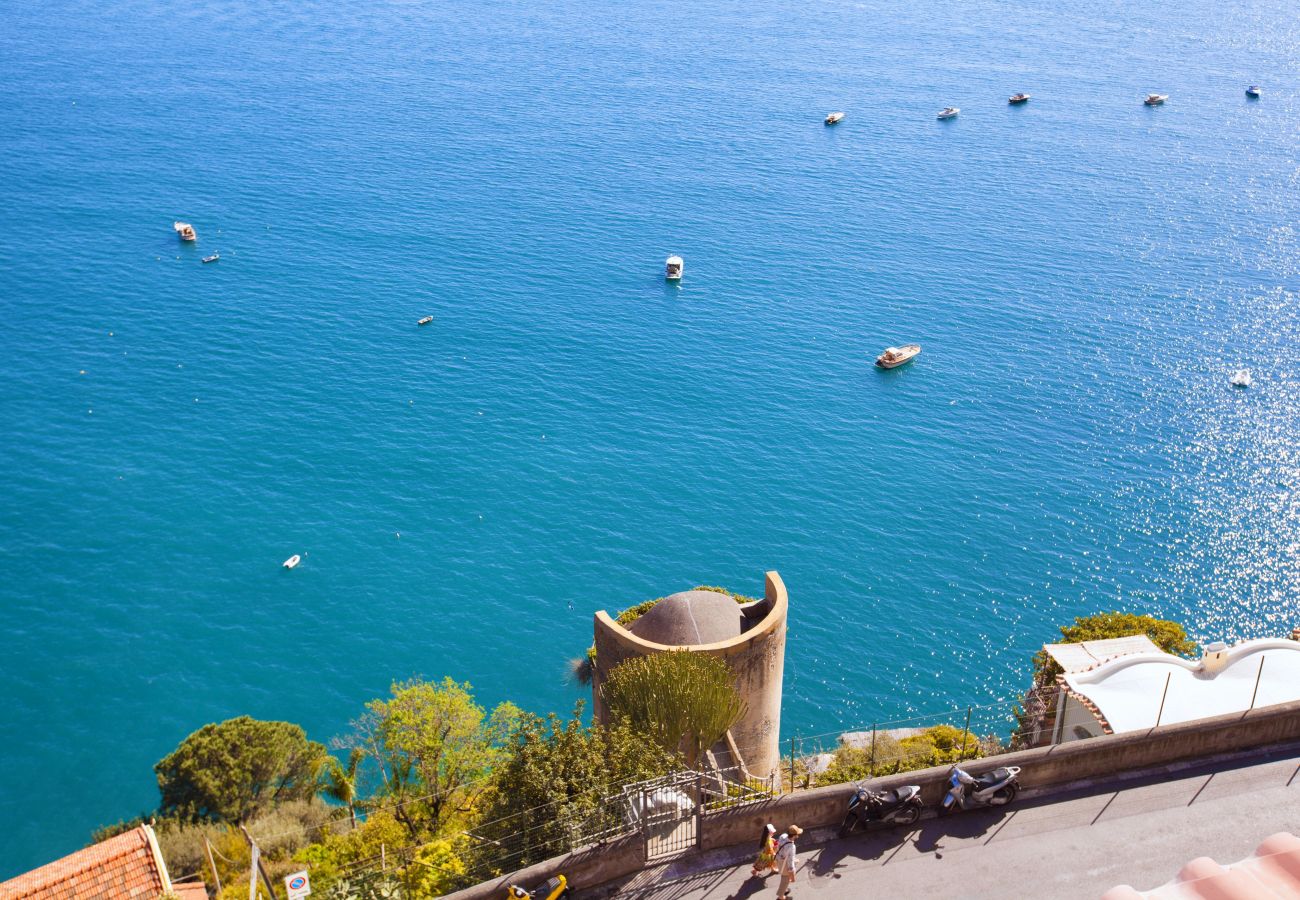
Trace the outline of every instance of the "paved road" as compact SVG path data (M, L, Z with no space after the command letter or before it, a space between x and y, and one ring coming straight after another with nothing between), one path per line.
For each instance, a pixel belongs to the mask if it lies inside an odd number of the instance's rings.
M1299 748L1235 761L1186 768L1159 776L1110 782L1062 794L1023 798L1008 810L967 812L945 819L926 819L911 829L834 839L829 831L804 836L795 900L863 900L867 898L1094 898L1121 882L1146 891L1172 878L1185 863L1200 855L1226 863L1246 857L1266 836L1282 830L1300 834L1300 752ZM747 862L721 853L645 872L618 896L647 900L738 900L775 897L776 879L749 879Z

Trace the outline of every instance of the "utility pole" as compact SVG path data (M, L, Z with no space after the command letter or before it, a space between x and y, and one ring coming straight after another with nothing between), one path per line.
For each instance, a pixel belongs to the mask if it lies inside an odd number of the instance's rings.
M239 827L241 832L249 844L252 863L250 867L250 900L256 900L256 883L259 873L267 890L270 900L276 900L276 896L272 882L260 857L260 849L242 823Z

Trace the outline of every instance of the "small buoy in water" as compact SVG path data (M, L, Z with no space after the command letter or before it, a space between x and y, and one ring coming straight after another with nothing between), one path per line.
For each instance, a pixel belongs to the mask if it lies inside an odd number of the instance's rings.
M283 567L287 569L292 569L298 566L301 561L300 555L295 554L283 562Z
M84 376L86 374L86 370L80 370L79 374Z

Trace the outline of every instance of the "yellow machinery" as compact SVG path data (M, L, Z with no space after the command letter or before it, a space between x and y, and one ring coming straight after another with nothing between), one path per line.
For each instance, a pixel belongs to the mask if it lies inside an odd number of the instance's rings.
M528 891L517 885L510 885L507 890L507 899L512 900L557 900L569 896L569 891L566 878L562 875L557 875L532 891Z

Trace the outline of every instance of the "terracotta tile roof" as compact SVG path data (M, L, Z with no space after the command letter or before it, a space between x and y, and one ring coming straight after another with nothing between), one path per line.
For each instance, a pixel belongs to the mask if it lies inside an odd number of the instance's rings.
M156 900L165 889L167 879L147 826L140 826L0 884L0 900Z
M207 900L207 891L202 881L194 882L174 882L172 886L172 891L179 900Z

